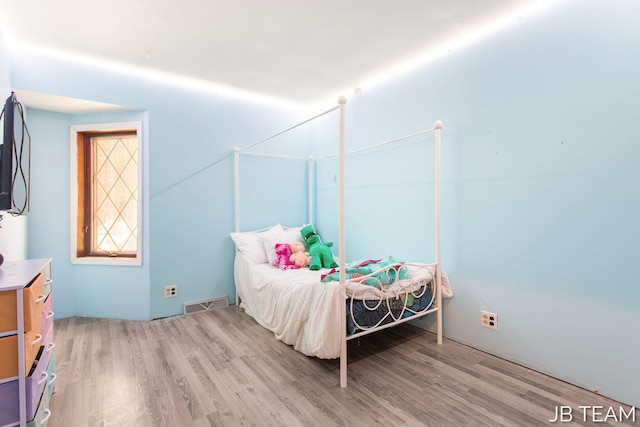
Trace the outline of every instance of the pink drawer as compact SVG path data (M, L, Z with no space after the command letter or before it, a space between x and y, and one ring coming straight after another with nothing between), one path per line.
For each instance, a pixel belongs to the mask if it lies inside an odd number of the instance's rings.
M43 348L41 353L38 358L39 362L44 361L45 369L49 362L52 356L55 345L53 341L53 328L50 328L43 340L42 343Z
M46 336L48 333L53 323L54 312L52 310L52 296L50 293L45 301L43 310L41 316L41 327L42 335Z

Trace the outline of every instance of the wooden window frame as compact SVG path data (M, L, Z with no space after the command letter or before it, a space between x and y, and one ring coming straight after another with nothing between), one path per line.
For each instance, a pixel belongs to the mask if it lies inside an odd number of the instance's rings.
M71 125L71 145L71 262L75 264L124 265L139 266L142 262L142 169L142 135L140 122L120 122L86 125ZM125 253L97 253L91 251L91 237L86 228L91 222L91 205L86 196L91 190L90 170L91 172L90 138L97 135L102 136L132 135L135 134L137 139L137 172L138 176L137 197L137 228L136 232L137 248L135 254Z

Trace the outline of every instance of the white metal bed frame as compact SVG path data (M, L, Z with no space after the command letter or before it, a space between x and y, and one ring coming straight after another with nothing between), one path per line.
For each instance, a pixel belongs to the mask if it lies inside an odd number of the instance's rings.
M342 96L338 99L338 105L275 134L269 137L242 148L234 147L235 191L235 231L240 233L240 154L251 156L304 160L308 161L308 223L313 224L313 194L314 188L313 171L314 161L334 157L339 157L339 237L338 241L340 289L344 290L347 285L345 266L346 262L345 217L345 159L346 155L368 150L431 132L435 132L435 183L435 264L435 285L433 302L426 310L418 312L411 311L413 315L405 318L393 316L389 307L389 313L393 318L392 322L365 328L358 332L348 336L346 312L341 316L340 377L340 387L347 387L347 341L421 317L436 312L436 326L437 344L442 344L443 335L442 304L442 278L440 240L440 178L441 138L442 122L437 120L432 128L352 151L346 151L346 97ZM339 154L317 157L309 156L305 158L249 152L247 150L279 136L336 110L339 110ZM240 303L238 294L236 289L236 305ZM402 313L408 309L405 300Z

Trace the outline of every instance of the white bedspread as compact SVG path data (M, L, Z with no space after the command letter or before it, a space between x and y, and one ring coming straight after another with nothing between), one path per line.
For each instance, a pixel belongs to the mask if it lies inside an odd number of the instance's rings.
M276 338L292 346L298 351L306 355L326 359L334 359L340 356L341 329L340 322L345 309L344 302L340 297L339 282L321 282L319 277L329 269L315 271L304 269L282 271L267 264L256 264L250 261L240 252L236 252L235 263L235 281L242 308L261 325L274 333ZM432 279L435 268L420 269L421 283L427 283ZM372 287L348 284L347 294L359 294L364 289L371 293ZM450 297L452 294L447 277L443 273L442 280L442 297ZM422 285L418 284L416 289Z
M235 260L235 281L242 308L260 324L275 333L276 338L292 346L298 351L306 355L327 359L337 358L340 354L340 314L344 305L337 302L338 282L328 283L320 283L320 274L329 270L312 271L308 269L288 270L282 271L268 264L254 264L238 251Z

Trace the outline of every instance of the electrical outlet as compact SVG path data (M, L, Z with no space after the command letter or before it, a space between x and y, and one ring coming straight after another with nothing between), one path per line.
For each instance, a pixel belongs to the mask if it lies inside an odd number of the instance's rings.
M498 329L498 316L497 314L484 311L481 311L481 326L491 329L496 330Z
M172 285L168 286L165 286L164 289L164 298L169 298L178 296L177 295L177 285Z

